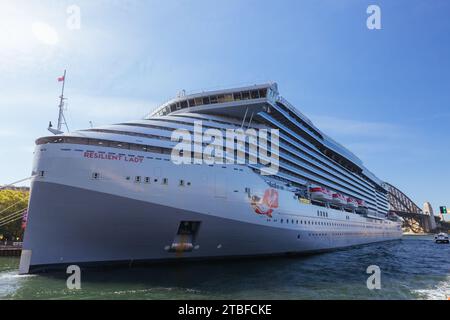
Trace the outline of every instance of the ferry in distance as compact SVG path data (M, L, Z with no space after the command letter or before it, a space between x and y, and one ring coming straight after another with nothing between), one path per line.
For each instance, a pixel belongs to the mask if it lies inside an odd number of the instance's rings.
M315 252L375 242L398 239L402 236L401 223L397 217L388 215L387 191L383 182L367 169L358 157L328 136L280 95L276 82L193 94L181 94L157 108L143 119L46 136L37 139L32 171L31 193L20 267L20 273L32 273L60 266L123 263L142 261L164 261L281 255L294 253ZM225 136L230 132L237 135L221 145L217 135ZM207 139L211 134L215 137L214 142ZM239 141L239 135L244 135L245 141ZM213 149L213 156L204 156Z

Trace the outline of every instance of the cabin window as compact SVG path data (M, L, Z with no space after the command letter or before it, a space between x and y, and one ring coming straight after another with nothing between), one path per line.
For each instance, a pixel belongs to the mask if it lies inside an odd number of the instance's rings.
M234 100L238 101L242 99L242 96L240 92L235 92L237 93L233 93L234 99Z
M165 185L169 184L168 183L168 178L163 178L162 180L162 184Z
M203 100L203 104L210 104L210 98L208 97L204 97Z
M254 99L258 99L259 97L259 92L258 90L255 90L251 91L251 98Z
M138 183L142 182L141 181L141 176L136 176L135 178L135 182Z
M194 99L190 99L189 101L189 105L190 107L194 107L196 104L195 105L195 100Z
M93 172L92 175L92 179L96 180L99 179L99 173L97 172Z
M261 89L260 91L259 89L259 94L260 98L265 98L267 95L267 89Z
M217 98L218 99L218 103L224 103L225 101L225 96L223 95L218 95Z
M204 104L204 99L200 98L195 98L194 101L196 106L199 106Z
M188 106L188 104L186 100L183 101L182 100L180 104L182 109L185 108L189 107Z
M127 143L113 142L112 142L110 146L115 148L128 149L129 149L129 145Z
M150 177L145 177L145 183L148 183L146 184L150 183Z
M218 101L217 96L210 96L210 103L213 104L217 103Z
M250 95L248 91L244 91L243 93L242 91L242 100L246 100L250 98Z
M224 100L225 102L229 102L233 101L233 95L231 94L225 94L224 96Z

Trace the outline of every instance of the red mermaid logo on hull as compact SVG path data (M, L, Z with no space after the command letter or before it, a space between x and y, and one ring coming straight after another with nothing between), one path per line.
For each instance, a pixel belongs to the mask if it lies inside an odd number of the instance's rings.
M278 191L274 189L267 189L264 194L263 198L257 197L259 196L253 195L251 198L251 205L255 212L260 215L266 215L271 218L273 212L275 208L278 208Z

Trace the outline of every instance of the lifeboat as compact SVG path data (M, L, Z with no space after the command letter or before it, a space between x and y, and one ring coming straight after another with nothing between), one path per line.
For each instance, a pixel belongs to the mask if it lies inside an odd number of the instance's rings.
M349 197L347 199L347 206L352 208L356 208L358 205L358 204L357 200Z
M332 198L332 202L339 205L346 205L347 203L347 199L342 194L338 193L333 193Z
M363 200L357 199L356 202L357 202L357 206L361 208L365 208L367 207L365 201Z
M357 210L356 208L357 213L363 214L367 214L368 210L368 208L365 202L365 201L358 199L356 199L358 206Z
M310 189L311 198L314 200L327 201L331 201L332 199L332 194L330 191L323 187L319 186L311 186Z

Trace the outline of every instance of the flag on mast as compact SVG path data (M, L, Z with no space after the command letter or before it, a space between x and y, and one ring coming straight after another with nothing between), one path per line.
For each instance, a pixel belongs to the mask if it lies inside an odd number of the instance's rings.
M64 75L60 77L58 77L58 82L64 81L65 80L65 76Z

